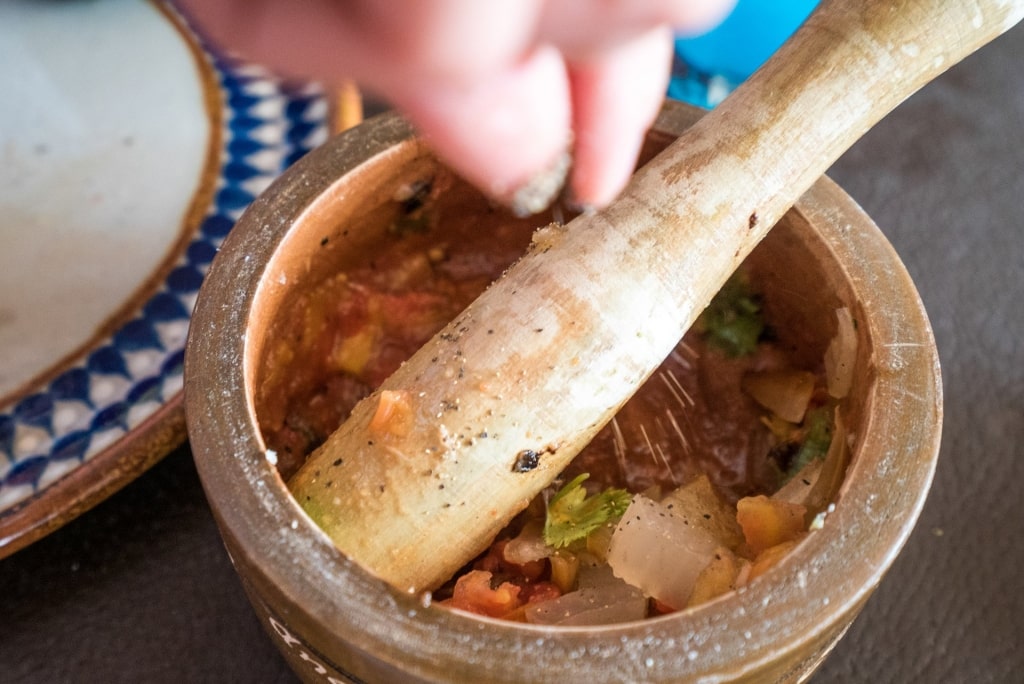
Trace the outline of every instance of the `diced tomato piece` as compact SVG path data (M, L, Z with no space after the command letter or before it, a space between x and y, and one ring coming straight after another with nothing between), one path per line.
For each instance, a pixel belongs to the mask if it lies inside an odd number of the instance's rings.
M664 615L676 612L676 609L669 605L656 599L652 598L650 601L650 611L652 615Z
M382 435L392 435L398 437L407 435L412 426L413 418L413 412L408 392L383 390L380 394L378 406L370 422L368 427L371 432Z
M493 575L489 572L480 570L472 570L457 580L452 598L444 603L449 606L477 614L493 617L503 617L523 605L519 597L521 588L509 582L503 582L496 588L492 588L491 583Z
M797 538L805 531L805 520L806 508L801 505L770 499L765 495L741 498L737 503L737 518L751 552L756 556L766 549Z
M799 540L791 540L768 548L758 554L751 567L749 577L750 580L765 573L777 564L790 553L797 544Z

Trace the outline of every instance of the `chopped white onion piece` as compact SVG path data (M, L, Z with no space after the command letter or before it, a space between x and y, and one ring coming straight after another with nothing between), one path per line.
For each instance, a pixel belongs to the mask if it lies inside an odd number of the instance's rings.
M805 506L810 517L824 509L835 497L843 481L848 463L848 453L847 434L841 412L835 412L832 440L824 458L815 458L805 466L771 497L772 499Z
M543 522L535 521L526 525L520 533L506 544L503 553L505 560L519 565L549 557L554 553L553 549L545 543L543 536Z
M640 590L615 577L607 564L595 565L583 562L580 567L578 582L579 588L556 599L528 605L525 610L527 621L531 623L553 625L603 625L645 619L648 601Z
M816 458L811 461L770 497L771 499L793 504L806 505L808 498L813 491L821 473L824 459Z
M673 608L685 607L698 575L709 562L720 544L705 531L691 524L668 507L637 494L617 526L610 545L608 561L616 576Z
M734 550L743 542L743 533L736 519L736 510L734 505L728 504L718 496L708 476L702 473L697 478L667 494L661 501L662 505L671 510L674 515L683 518L684 522L704 532L719 545Z
M790 369L775 369L744 374L742 381L742 390L759 404L781 418L791 423L800 423L803 419L814 391L816 378L812 372Z
M850 310L846 307L836 309L838 327L836 336L832 339L824 355L824 363L829 394L833 397L838 399L847 396L852 384L857 348L857 336L856 327Z

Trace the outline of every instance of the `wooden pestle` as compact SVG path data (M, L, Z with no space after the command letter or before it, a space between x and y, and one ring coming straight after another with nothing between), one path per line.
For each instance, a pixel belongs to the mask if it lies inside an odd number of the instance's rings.
M567 226L540 229L528 254L353 411L351 418L318 449L289 484L299 503L347 556L397 588L413 592L435 588L485 548L502 527L548 485L665 358L718 289L768 230L855 140L919 87L1019 21L1024 13L1024 0L862 0L827 0L770 62L637 174L618 200L605 210L578 217Z

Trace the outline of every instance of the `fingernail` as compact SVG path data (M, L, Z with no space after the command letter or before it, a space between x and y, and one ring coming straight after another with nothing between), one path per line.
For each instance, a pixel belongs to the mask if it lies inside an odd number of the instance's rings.
M592 214L597 212L599 208L596 204L579 201L571 192L565 199L564 202L567 209L574 214Z
M562 151L548 167L532 176L527 182L514 191L506 201L510 209L516 216L525 217L538 213L548 208L560 194L565 184L571 164L571 154L567 151Z

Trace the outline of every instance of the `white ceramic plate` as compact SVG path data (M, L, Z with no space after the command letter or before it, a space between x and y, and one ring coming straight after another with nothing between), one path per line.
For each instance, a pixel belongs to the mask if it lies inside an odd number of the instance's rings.
M248 203L293 161L326 138L327 105L322 93L313 86L286 86L255 67L212 55L165 3L130 0L75 2L8 0L0 4L0 244L0 558L51 531L122 486L185 439L181 394L184 345L194 298L220 241Z

